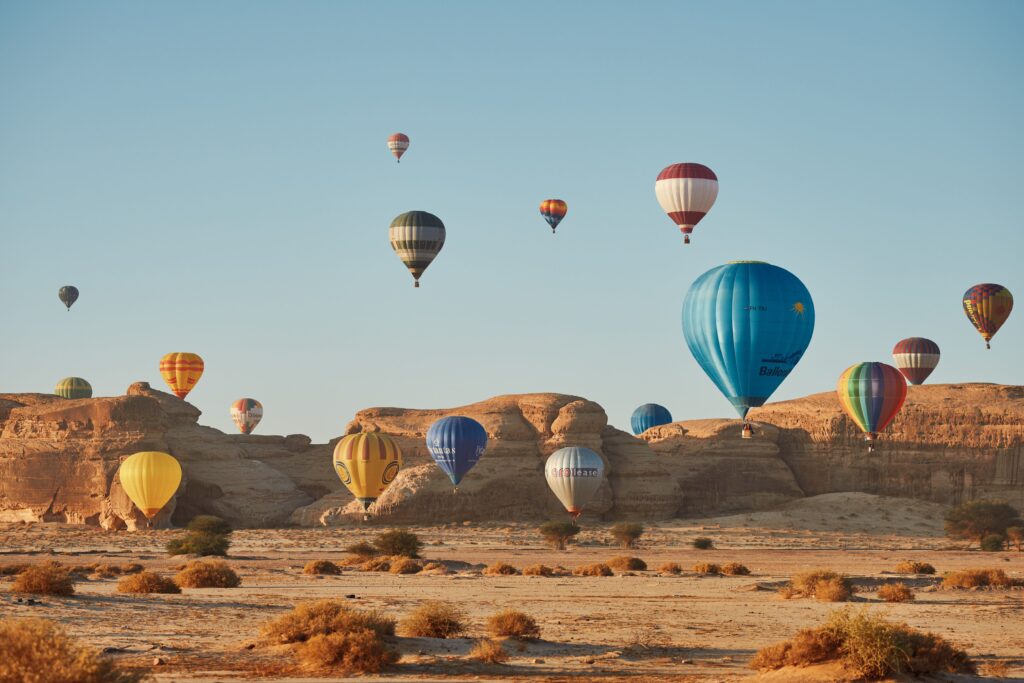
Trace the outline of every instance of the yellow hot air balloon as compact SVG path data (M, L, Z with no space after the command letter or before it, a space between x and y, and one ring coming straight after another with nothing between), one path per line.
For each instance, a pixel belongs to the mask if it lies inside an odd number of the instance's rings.
M148 451L133 454L122 462L119 469L119 477L122 487L129 497L148 519L152 519L172 498L180 485L182 474L181 466L173 456L162 452Z
M183 399L193 388L203 374L204 362L200 356L194 353L177 352L169 353L162 357L159 366L160 373L174 394L179 398Z
M342 482L363 506L366 511L396 477L402 465L402 455L399 446L387 435L375 433L359 433L346 436L336 445L333 456L334 467Z

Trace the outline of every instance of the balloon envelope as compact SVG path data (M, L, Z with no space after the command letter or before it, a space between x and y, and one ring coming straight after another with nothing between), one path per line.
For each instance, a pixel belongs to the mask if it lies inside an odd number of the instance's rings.
M424 211L410 211L397 216L392 222L389 229L389 235L391 246L400 259L414 277L416 287L419 287L419 278L436 257L444 245L446 234L445 226L437 216Z
M671 415L667 408L657 404L644 404L635 409L631 417L631 427L634 434L638 435L655 426L671 423L672 419Z
M79 290L74 286L68 285L60 288L58 292L59 300L65 305L68 311L79 297Z
M399 162L402 156L408 148L410 143L409 137L402 133L395 133L388 137L387 145L391 152Z
M541 202L540 207L540 213L545 220L550 226L554 235L555 229L567 213L567 203L559 199L546 199Z
M1010 315L1013 305L1013 298L1009 290L1001 285L989 283L972 286L963 296L963 307L966 315L984 339L988 349L990 341Z
M92 397L93 391L90 383L82 378L76 377L68 377L59 381L55 387L54 394L66 399L84 399Z
M230 411L232 419L240 431L244 434L250 434L262 419L263 413L263 405L258 401L251 398L243 398L234 402L231 406Z
M719 186L717 177L711 169L699 163L677 163L664 168L657 178L655 188L656 196L662 208L684 235L685 243L689 243L689 236L693 229L711 209L717 197Z
M164 355L159 364L160 372L165 381L177 397L183 399L194 387L204 372L204 363L201 357L193 353L175 352Z
M575 518L579 516L587 503L599 489L603 481L605 467L602 457L591 449L580 447L566 447L553 452L547 460L545 468L545 478L552 491L570 514Z
M866 362L856 364L846 369L840 377L837 386L837 393L841 404L845 411L865 434L866 439L870 444L885 429L899 411L905 399L907 391L906 381L900 371L888 364L877 362Z
M345 436L336 446L333 456L333 462L335 470L342 482L353 494L366 511L396 477L402 465L402 456L400 448L389 435L367 432Z
M940 356L940 349L936 343L926 338L913 337L902 340L895 345L892 354L897 368L911 384L918 385L922 384L932 372L939 362Z
M693 356L719 389L730 401L742 419L751 408L761 406L796 366L809 344L814 329L815 311L810 294L801 281L785 269L758 261L736 261L712 269L700 276L690 288L683 303L682 322L684 337Z
M440 419L433 423L426 434L426 442L429 453L439 467L447 474L454 485L458 485L467 472L474 466L485 451L488 439L486 431L482 425L473 419L462 416L449 416Z
M182 472L180 464L173 456L162 452L149 451L134 454L121 463L118 474L121 485L128 496L147 518L153 518L175 494L181 482Z

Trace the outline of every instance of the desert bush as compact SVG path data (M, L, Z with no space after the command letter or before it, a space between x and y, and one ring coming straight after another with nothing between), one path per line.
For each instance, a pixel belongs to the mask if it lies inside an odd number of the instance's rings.
M743 564L735 562L731 562L723 565L721 569L722 573L731 576L744 576L750 574L750 570Z
M606 564L614 570L625 571L645 571L648 565L640 558L628 556L617 556L606 561Z
M0 678L5 683L135 683L146 678L145 674L128 672L117 668L113 662L96 651L73 640L56 624L47 620L34 618L22 619L7 618L0 621Z
M419 552L422 547L422 543L414 533L398 530L394 530L378 534L372 543L380 554L394 556L402 556L415 559L419 557Z
M422 572L430 572L438 574L447 574L449 571L446 565L442 564L444 563L434 561L426 563L422 568Z
M1006 544L1006 536L999 534L989 534L982 538L980 542L980 548L982 551L993 552L998 552L1003 550Z
M595 563L587 565L582 565L577 567L572 570L572 574L578 576L598 576L605 577L614 575L612 570L607 564L601 563Z
M610 532L617 543L624 548L632 548L636 547L636 543L644 532L644 527L638 523L618 523L611 527Z
M303 573L311 575L337 575L341 573L341 569L332 561L322 560L311 560L303 567Z
M580 531L580 527L568 522L561 522L549 521L542 524L539 528L539 532L548 544L558 550L565 550L567 546Z
M233 530L230 524L221 518L211 515L198 515L190 520L185 528L189 531L219 535L226 535L231 534Z
M225 535L191 531L181 536L170 540L166 545L167 553L173 555L222 556L226 555L231 542Z
M486 663L502 663L508 660L509 656L500 642L492 639L486 639L477 641L468 656L475 660Z
M1001 588L1014 586L1014 582L1003 570L994 568L992 569L972 569L950 572L943 576L942 587L949 588L1000 587Z
M976 540L980 543L985 536L994 535L1005 536L1007 529L1013 526L1024 526L1018 511L1010 505L1002 501L975 500L954 507L946 513L944 523L946 533L949 537Z
M714 544L713 539L706 537L697 537L692 542L692 547L696 549L706 550L714 548Z
M722 574L722 569L720 565L713 563L698 563L693 566L693 571L699 574L714 575Z
M512 637L522 639L530 639L539 638L540 630L534 618L523 612L512 609L506 609L496 613L489 617L486 624L487 630L494 637Z
M1024 541L1024 526L1012 526L1007 528L1006 533L1008 544L1012 542L1015 546L1017 551L1021 552Z
M850 600L854 592L853 587L846 578L836 578L819 581L813 595L816 600L829 602L844 602Z
M368 630L382 637L395 635L395 621L376 610L355 610L343 601L335 599L320 599L322 600L300 602L291 611L263 624L260 629L261 636L272 644L304 642L318 635L349 633Z
M915 600L914 592L905 584L901 582L884 584L879 587L877 593L879 598L887 602L907 602Z
M675 562L667 562L659 566L657 570L662 573L675 574L679 574L683 571L681 565Z
M241 585L241 580L235 571L222 561L206 561L194 560L187 563L186 567L174 577L174 581L179 587L200 588L232 588Z
M142 594L177 594L181 592L180 587L173 581L155 572L145 571L140 573L128 575L121 579L117 585L117 591L121 593Z
M98 578L108 578L140 572L144 570L144 566L138 563L125 563L118 565L106 563L98 563L91 565L87 565L75 567L70 569L71 573L91 573L92 576Z
M448 638L460 637L466 631L465 616L464 612L454 604L441 601L431 600L423 603L399 622L400 634L410 637Z
M831 570L825 569L817 569L795 574L791 581L790 587L794 594L790 596L813 597L825 601L844 601L849 599L854 591L854 587L848 578Z
M373 571L386 572L390 571L392 560L390 557L371 557L362 563L359 568L364 571Z
M395 664L399 658L399 654L388 646L380 635L369 629L315 635L297 648L297 652L299 660L309 669L329 669L346 673L377 673Z
M554 575L554 570L550 567L543 564L536 564L525 567L522 571L523 575L532 576L537 576L550 577Z
M367 558L375 556L379 554L377 548L372 544L365 542L359 542L345 547L344 552L353 555L358 558Z
M16 575L15 579L11 587L11 592L45 595L70 596L75 593L74 580L68 569L60 563L55 561L49 561L38 565L31 565Z
M925 562L909 561L901 561L894 569L895 573L908 574L928 574L930 575L935 573L935 568L930 564Z
M521 574L519 570L510 564L503 562L496 562L486 567L483 571L483 575L516 575Z
M400 574L404 575L420 573L424 566L418 561L408 557L400 557L394 559L391 563L389 572L393 574Z

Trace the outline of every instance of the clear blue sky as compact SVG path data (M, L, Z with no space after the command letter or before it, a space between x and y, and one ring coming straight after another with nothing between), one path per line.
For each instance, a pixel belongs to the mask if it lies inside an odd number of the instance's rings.
M1017 2L651 2L647 3L33 2L0 1L0 391L49 391L65 375L85 376L99 395L119 395L135 379L163 387L156 364L167 351L196 351L206 359L207 372L190 397L210 425L230 430L229 402L252 395L267 408L260 433L306 433L321 441L340 434L356 410L369 406L451 407L511 392L554 391L583 395L606 406L612 423L627 429L629 413L641 402L661 402L680 419L734 414L687 351L679 323L682 298L696 276L730 259L756 258L785 267L802 279L814 296L818 323L807 355L773 399L831 390L842 369L861 360L888 360L895 341L916 334L937 340L944 356L931 381L1024 383L1021 356L1024 310L1022 211L1024 4ZM718 202L687 248L654 197L654 179L664 166L681 160L706 163L722 181ZM417 290L387 243L390 219L412 208L435 212L448 226L448 242ZM1019 307L987 351L961 311L960 297L970 284L1003 283L1018 295ZM536 206L548 196L568 200L569 215L553 239ZM409 134L413 146L396 166L384 142L396 130ZM55 297L60 285L77 284L83 295L69 315Z

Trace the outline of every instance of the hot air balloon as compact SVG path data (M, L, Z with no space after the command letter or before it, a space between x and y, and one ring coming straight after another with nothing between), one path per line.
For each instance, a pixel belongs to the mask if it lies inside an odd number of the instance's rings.
M392 221L389 231L390 241L392 248L414 277L416 287L420 287L419 278L439 253L444 244L446 235L445 227L438 217L425 211L410 211L400 215Z
M428 430L426 436L427 449L438 466L445 472L456 487L465 475L477 462L486 449L488 438L486 430L479 422L465 416L448 416L435 421Z
M990 348L990 341L1010 315L1013 305L1013 297L1007 288L997 284L985 283L973 286L963 295L963 308L968 318L985 340L987 349Z
M567 205L565 201L558 199L546 199L541 202L540 207L540 213L547 223L551 226L552 232L554 235L557 226L565 216L567 212Z
M65 305L67 310L69 311L71 307L79 297L79 290L74 286L68 285L60 288L58 292L58 298Z
M807 289L799 279L783 268L757 261L736 261L712 269L702 275L691 285L683 303L682 326L686 342L695 359L744 420L750 408L763 405L799 362L811 339L815 317L813 302Z
M410 142L409 137L402 133L395 133L388 138L387 144L389 149L399 163L402 156L409 146Z
M846 369L839 378L837 392L842 407L865 434L869 452L873 451L873 444L879 433L885 429L899 411L905 399L907 392L906 382L900 371L889 365L878 362L866 362L856 364Z
M93 391L90 383L84 379L77 377L66 377L58 382L53 393L65 399L84 399L91 398Z
M159 366L160 373L172 391L178 398L183 399L194 387L204 372L204 363L201 357L194 353L176 352L169 353L162 357Z
M230 412L232 419L240 431L244 434L250 434L262 419L263 413L263 405L258 401L251 398L243 398L236 401L231 405Z
M916 385L922 384L938 364L940 357L940 349L936 343L926 338L912 337L900 341L894 347L892 353L897 368L911 384Z
M398 445L388 435L369 432L346 435L336 446L333 456L334 467L343 484L348 488L367 511L373 503L396 477L402 465L402 454Z
M585 505L599 489L603 481L605 466L602 457L591 449L580 447L566 447L553 452L547 460L545 467L545 477L549 486L559 500L575 520L582 512Z
M631 417L631 424L632 430L635 435L639 435L651 428L655 426L671 423L672 419L671 415L667 408L657 404L644 404L635 409Z
M148 451L133 454L121 463L118 474L121 485L127 495L148 519L152 519L167 503L175 494L180 484L182 476L181 466L173 456L162 452Z
M657 198L662 208L676 224L684 236L684 243L689 244L690 240L689 236L696 224L710 211L716 200L719 186L717 177L711 169L699 163L678 163L666 167L657 177L655 189Z

